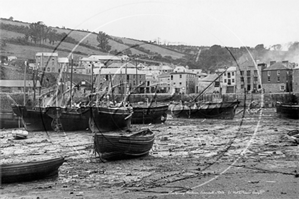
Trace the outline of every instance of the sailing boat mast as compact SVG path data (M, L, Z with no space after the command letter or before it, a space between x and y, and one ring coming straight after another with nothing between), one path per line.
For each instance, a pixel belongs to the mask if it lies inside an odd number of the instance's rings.
M70 106L72 106L72 89L73 91L72 87L72 83L73 75L72 76L73 72L73 55L72 53L71 60L71 69L70 74L71 72L70 77Z
M26 75L27 61L25 61L24 77L24 107L26 104L26 98L25 100L26 96Z

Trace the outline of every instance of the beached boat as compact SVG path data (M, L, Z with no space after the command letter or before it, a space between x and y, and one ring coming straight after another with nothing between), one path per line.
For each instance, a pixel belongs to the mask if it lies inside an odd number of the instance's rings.
M53 119L46 114L46 108L42 107L32 107L32 108L21 105L11 105L12 109L14 113L22 119L22 122L26 130L30 132L33 131L52 131L51 122L52 124Z
M94 136L94 146L95 152L99 154L100 158L107 159L121 159L131 157L136 157L140 156L147 155L151 149L153 145L155 137L154 133L149 129L145 129L136 131L132 132L128 131L123 132L97 133Z
M188 104L180 103L173 103L170 105L171 115L175 118L195 118L216 119L233 119L235 115L236 108L238 107L239 103L239 101L235 101L231 102L200 102Z
M104 106L92 106L91 109L91 116L89 120L89 127L92 132L106 132L116 130L120 130L129 128L131 124L131 120L133 112L132 108L130 107Z
M74 108L68 107L64 108L60 107L47 107L46 110L46 114L53 119L51 123L51 126L54 131L81 131L86 130L89 128L90 108L91 107L84 107Z
M40 179L52 176L57 175L59 167L63 164L64 160L64 158L54 158L52 159L51 159L40 161L12 164L2 164L0 165L1 173L0 171L1 177L1 182L4 183L20 182Z
M293 119L299 119L299 104L297 103L276 103L276 111L279 116L279 117L283 117Z
M0 113L0 129L14 128L23 127L23 126L22 122L21 122L19 117L11 110L1 110Z
M147 124L151 123L155 124L156 123L160 123L165 122L167 117L168 105L162 104L158 105L154 104L150 106L145 105L141 104L132 104L133 108L133 112L131 124Z

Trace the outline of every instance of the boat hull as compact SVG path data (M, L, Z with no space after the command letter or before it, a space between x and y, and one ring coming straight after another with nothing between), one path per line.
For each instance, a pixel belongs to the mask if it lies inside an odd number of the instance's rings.
M139 124L158 123L165 122L165 121L167 117L168 105L164 105L160 106L153 106L149 107L135 106L133 107L132 124Z
M52 131L52 129L51 124L53 119L46 114L46 109L42 107L38 107L28 108L27 110L27 107L19 105L12 105L12 109L14 113L18 116L22 118L24 127L28 131Z
M55 131L59 131L57 130L64 131L81 131L89 129L89 119L91 114L90 111L90 107L71 108L51 107L47 107L46 110L46 114L54 120L51 123L52 129Z
M55 158L53 159L52 159L41 161L25 163L15 164L4 164L0 166L1 170L1 179L2 183L6 183L21 182L35 180L40 179L58 174L58 168L63 164L64 160L64 158Z
M23 127L23 125L20 119L16 114L11 111L1 111L0 114L0 129L14 128Z
M239 103L240 102L226 102L220 103L214 102L216 103L200 103L196 105L192 106L185 105L179 104L173 105L171 108L171 115L175 118L190 118L221 119L233 119L235 115L235 111Z
M276 111L279 116L279 117L283 117L293 119L299 119L299 104L277 104L276 107Z
M131 157L137 157L147 155L151 149L153 145L155 137L154 133L148 129L146 129L134 133L126 134L119 133L115 132L116 133L96 133L94 136L94 146L95 150L98 154L106 159L119 159Z
M121 108L101 107L91 107L91 116L89 122L89 126L92 132L106 132L116 130L120 130L129 128L131 124L132 112L133 114L132 108L123 107Z

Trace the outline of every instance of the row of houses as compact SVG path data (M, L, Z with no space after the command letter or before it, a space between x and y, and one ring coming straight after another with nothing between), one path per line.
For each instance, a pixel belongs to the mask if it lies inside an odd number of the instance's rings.
M236 66L232 66L225 69L218 69L212 74L203 73L202 69L191 69L187 66L178 66L170 64L150 65L139 60L129 60L127 56L99 55L94 55L87 57L81 57L76 60L71 57L59 57L58 53L42 52L36 53L35 64L30 63L30 68L39 70L48 73L56 73L63 72L69 74L75 74L94 75L94 83L100 88L111 86L113 85L115 93L125 93L136 87L136 92L141 93L150 93L154 92L163 93L170 93L172 92L188 94L201 92L205 90L206 93L218 93L222 94L229 93L241 93L246 92L250 93L261 92L269 93L288 92L299 92L299 68L297 64L286 61L263 63L255 63L251 61L246 61Z
M132 88L146 81L145 86L140 86L140 92L151 92L154 90L161 92L170 92L174 91L180 93L198 93L205 89L209 92L225 94L224 93L262 92L270 93L283 92L299 92L299 68L297 64L286 61L277 62L273 61L269 63L255 63L252 61L245 61L237 66L232 66L226 69L217 69L215 74L209 74L203 73L201 69L190 69L186 66L162 65L147 65L150 63L144 63L139 60L135 62L128 62L128 56L98 55L92 55L88 57L81 57L73 67L70 67L70 62L68 58L60 58L57 53L36 53L36 65L46 72L59 72L63 69L65 72L90 75L92 74L100 74L100 78L108 80L114 76L114 83L122 84L126 84L127 88ZM210 89L206 87L210 85Z

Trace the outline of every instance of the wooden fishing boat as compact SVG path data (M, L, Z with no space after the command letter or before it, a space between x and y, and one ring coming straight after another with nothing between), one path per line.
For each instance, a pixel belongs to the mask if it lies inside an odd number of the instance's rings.
M23 127L23 126L22 122L21 122L19 117L11 110L12 111L6 110L1 110L0 113L0 129L14 128Z
M51 122L52 124L53 119L46 114L46 108L42 107L32 107L32 108L21 105L13 105L11 106L13 111L17 116L21 117L22 121L23 124L26 130L30 132L33 131L52 131Z
M235 115L236 108L237 108L240 102L238 101L234 101L232 102L200 102L188 104L180 103L170 104L171 114L174 118L195 118L216 119L233 119Z
M297 103L276 103L276 111L279 116L279 117L283 117L293 119L299 119L299 104Z
M108 107L102 106L94 106L92 107L91 108L91 116L89 120L89 127L92 132L106 132L116 130L120 130L129 128L131 124L131 120L133 112L132 108L130 107L120 107L112 106L114 107L106 106Z
M63 164L64 160L64 158L54 158L52 159L25 163L9 164L2 164L0 165L1 173L0 171L1 177L1 182L4 183L20 182L41 179L47 177L53 176L58 174L58 168Z
M156 123L160 123L165 122L167 117L168 105L163 104L157 105L152 105L150 106L138 104L132 104L133 107L132 124L147 124L151 123L155 124Z
M146 129L133 132L128 131L122 133L118 132L102 133L96 133L94 136L94 146L95 152L99 154L100 158L109 159L120 159L132 157L136 157L140 156L147 155L151 149L153 145L155 137L154 133L149 129Z
M64 108L60 107L47 107L46 110L46 114L53 119L51 123L51 126L54 131L81 131L89 129L89 119L91 114L90 113L90 107L84 107L74 108L68 107Z

